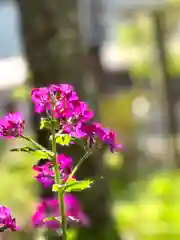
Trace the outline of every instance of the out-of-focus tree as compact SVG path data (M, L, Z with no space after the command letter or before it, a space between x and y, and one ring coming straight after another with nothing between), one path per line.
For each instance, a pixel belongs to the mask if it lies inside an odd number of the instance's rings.
M33 83L35 87L38 87L46 84L64 82L73 84L81 97L85 98L83 91L82 77L84 73L84 68L81 44L79 37L77 22L76 1L64 0L56 0L52 1L46 0L17 0L21 11L22 28L25 44L26 52L32 74ZM82 194L83 204L85 209L90 217L91 225L89 229L80 228L77 235L79 240L98 239L119 239L113 222L110 216L109 199L108 188L105 181L102 183L98 181L93 189ZM103 174L102 154L101 153L90 158L88 162L79 173L80 176L85 175L91 177ZM40 143L46 146L48 145L48 140L43 132L38 130L39 119L35 115L34 122L35 128L37 131L37 138ZM82 150L71 148L68 152L75 160L82 156ZM41 197L47 196L48 193L43 191ZM51 239L55 239L53 236Z
M174 95L172 89L171 78L170 74L168 70L167 59L167 53L165 45L165 40L164 35L166 31L166 22L165 13L163 12L155 12L153 16L154 16L154 20L155 32L156 39L158 50L160 66L163 78L163 85L165 93L165 97L167 117L168 122L167 125L167 131L168 145L170 154L170 158L174 161L175 161L178 167L180 166L178 157L177 138L178 129L176 112L175 111L175 100Z

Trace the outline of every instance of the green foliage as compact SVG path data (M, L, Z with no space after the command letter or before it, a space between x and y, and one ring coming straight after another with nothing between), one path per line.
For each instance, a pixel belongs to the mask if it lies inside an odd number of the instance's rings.
M150 65L150 61L148 60L146 60L142 58L141 61L135 62L132 64L132 70L131 68L132 76L134 76L136 78L143 78L145 79L151 76L152 66Z
M53 193L54 192L62 191L63 185L60 185L60 186L57 184L53 184L52 189Z
M133 236L138 236L138 238L143 240L150 239L159 239L163 240L170 239L176 239L176 240L180 238L180 233L179 229L180 223L180 193L179 189L180 181L180 171L173 171L169 172L161 172L157 173L150 178L145 181L140 181L132 184L126 192L131 193L132 199L129 201L121 202L117 202L114 207L114 213L116 217L118 225L125 234L131 232Z
M152 39L153 35L153 32L151 19L144 15L140 15L139 13L139 17L127 25L120 25L118 28L117 32L119 43L124 47L128 47L136 45L141 47L149 44Z
M53 187L53 191L56 192L60 191L71 192L78 192L84 190L88 188L90 188L94 181L92 180L86 180L78 181L74 179L69 179L67 183L63 185L54 184Z
M180 56L172 54L173 53L169 53L167 57L168 69L170 75L173 76L180 76L180 67L179 69L180 63Z
M41 131L42 129L46 129L52 131L52 126L56 127L55 128L55 129L59 129L59 122L57 120L53 120L49 117L50 118L41 118L40 127Z
M69 145L71 141L71 136L67 134L59 134L61 135L56 135L56 143L57 143L63 146L69 146Z
M90 179L86 180L78 181L74 179L70 179L67 183L66 185L65 183L64 191L67 192L80 191L84 190L88 188L90 188L94 181L92 180L88 180Z
M49 156L50 152L49 151L45 152L47 151L38 150L40 149L35 149L28 147L24 147L22 148L16 148L9 150L12 152L23 152L31 154L37 158L38 159L48 159L50 155Z
M2 183L0 186L0 195L1 203L11 207L13 214L16 216L18 223L22 228L30 221L33 210L37 190L34 179L32 177L32 165L34 161L31 155L25 155L25 157L23 153L18 154L18 157L13 158L11 153L7 153L1 156L1 161L0 172Z
M52 123L50 119L48 118L41 118L40 127L41 131L42 129L46 129L51 130L52 128Z

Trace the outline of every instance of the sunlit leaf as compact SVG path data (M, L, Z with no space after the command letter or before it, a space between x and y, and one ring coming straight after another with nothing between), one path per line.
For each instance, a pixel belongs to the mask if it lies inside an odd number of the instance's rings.
M64 185L53 184L52 189L53 192L57 192L62 190L63 186Z
M47 129L51 130L52 128L52 124L50 120L51 119L45 118L41 118L40 127L40 129Z
M53 191L55 192L62 191L62 190L66 192L71 192L75 191L76 192L84 190L88 188L90 188L94 181L92 180L88 180L90 179L86 180L78 181L74 179L70 179L66 184L62 185L54 184L53 187Z
M57 143L63 146L68 146L70 144L71 140L71 136L67 134L60 134L62 135L57 135L56 138L56 143Z
M67 192L77 191L81 191L85 189L90 188L94 181L92 180L88 180L90 179L86 180L78 181L74 179L70 179L65 186L64 190Z
M13 152L23 152L31 154L37 158L40 159L45 159L49 158L49 157L51 154L51 152L48 153L48 151L46 152L38 149L34 149L29 147L24 147L22 148L15 148L10 150Z

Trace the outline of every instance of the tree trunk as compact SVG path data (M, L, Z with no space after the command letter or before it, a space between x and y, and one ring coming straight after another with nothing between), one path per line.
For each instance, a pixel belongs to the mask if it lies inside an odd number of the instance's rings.
M165 103L165 108L167 115L167 143L170 160L171 161L175 162L176 165L179 169L180 165L177 139L178 129L177 118L175 108L175 99L172 87L171 81L171 77L168 71L167 54L166 46L165 42L166 26L166 22L165 13L161 11L157 12L156 11L153 15L155 34L156 41L157 43L158 57L160 68L162 73L163 81L163 86L162 86L165 93L164 99L163 99Z
M17 0L20 8L22 21L22 28L25 44L25 48L30 68L32 72L34 86L37 87L47 84L61 82L72 83L80 96L84 98L84 94L83 85L81 80L84 73L83 66L82 50L80 44L79 34L77 30L76 7L76 1L66 0L56 0L52 1L48 0ZM78 240L99 239L107 240L111 239L114 240L118 239L118 235L115 230L113 222L110 216L109 207L109 199L108 188L106 182L98 181L92 189L81 194L79 194L85 209L89 215L91 222L91 227L87 229L80 228L78 235ZM88 177L101 176L103 175L102 153L92 157L83 167L80 171L80 177L84 176ZM34 125L37 132L37 139L42 145L47 146L48 140L46 137L46 132L38 131L39 123L39 119L36 115L34 118ZM77 160L82 154L81 149L74 149L73 147L69 149L67 153L72 155L74 160ZM45 192L44 189L41 193L41 198L52 193L50 192ZM53 237L47 239L57 239Z

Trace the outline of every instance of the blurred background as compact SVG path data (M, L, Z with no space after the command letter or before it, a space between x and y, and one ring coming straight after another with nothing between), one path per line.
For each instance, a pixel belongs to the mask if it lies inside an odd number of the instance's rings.
M0 114L2 115L9 111L20 111L26 119L26 134L36 137L42 145L47 146L47 140L44 132L38 130L39 118L33 114L30 97L31 88L46 85L52 83L71 83L82 98L87 101L96 112L97 120L101 121L104 125L117 131L118 137L125 147L122 154L111 154L105 151L93 156L80 172L80 177L85 176L95 177L104 176L103 180L98 181L92 189L79 194L82 205L91 220L91 227L86 229L81 227L72 231L72 239L83 240L180 240L180 138L179 134L180 106L180 0L174 0L68 0L0 0ZM22 227L22 232L9 234L4 232L0 237L1 240L20 239L51 240L60 239L50 232L45 233L41 230L34 230L31 226L31 216L36 204L41 198L50 196L50 192L45 191L32 179L32 165L37 161L28 155L8 153L9 149L15 146L21 146L24 142L13 140L9 142L0 141L0 174L1 178L0 191L1 205L6 205L11 208L19 223ZM80 150L69 149L75 160L80 154Z

